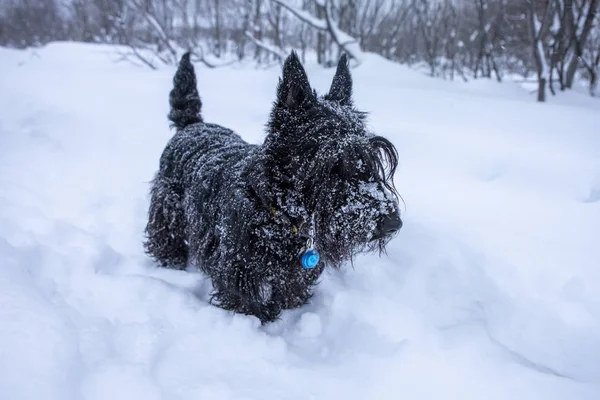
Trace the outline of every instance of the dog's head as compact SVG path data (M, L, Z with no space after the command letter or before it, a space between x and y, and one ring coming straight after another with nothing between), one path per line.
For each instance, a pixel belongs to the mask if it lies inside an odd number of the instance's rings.
M277 90L277 97L272 110L265 142L266 170L278 193L280 206L289 216L307 221L314 220L316 246L325 260L333 265L338 266L359 251L382 249L402 225L398 203L398 195L393 182L393 177L398 161L397 151L390 141L369 131L366 124L366 114L354 109L352 97L352 81L346 56L342 55L328 93L321 97L311 88L306 74L296 54L292 53L285 62Z

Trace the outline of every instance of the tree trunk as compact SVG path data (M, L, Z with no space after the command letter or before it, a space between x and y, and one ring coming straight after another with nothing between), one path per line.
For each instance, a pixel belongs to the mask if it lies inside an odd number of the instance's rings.
M545 102L546 98L545 87L546 89L546 79L542 77L538 79L538 86L537 101L540 102Z
M533 54L535 61L538 80L538 95L537 100L540 102L544 102L546 98L545 94L547 66L543 45L543 39L542 35L547 31L547 27L552 19L552 6L550 0L545 0L544 9L544 13L540 21L537 20L535 0L529 0L528 14L530 35Z
M254 33L257 40L262 42L263 38L263 27L261 19L261 10L262 0L257 0L253 3L255 3L253 27ZM262 50L260 46L255 46L255 53L254 58L260 63L261 52Z
M221 12L220 7L220 0L214 0L215 14L215 27L214 25L215 42L214 53L216 57L220 57L222 52L221 43L221 25L220 16Z
M324 32L318 30L317 35L317 60L319 65L325 65L326 61L326 38ZM317 4L316 7L316 14L318 19L324 19L324 15L325 11L321 5Z
M579 37L576 36L576 32L575 31L573 40L575 41L574 55L571 59L567 69L565 84L567 88L572 88L576 71L578 66L579 58L582 55L584 47L590 32L593 27L594 20L597 12L599 0L589 0L589 4L585 18L585 21L581 33Z

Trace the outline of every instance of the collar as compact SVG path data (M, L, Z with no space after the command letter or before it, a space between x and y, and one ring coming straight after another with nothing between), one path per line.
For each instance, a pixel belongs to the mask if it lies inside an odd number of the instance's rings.
M277 218L279 217L279 213L277 211L274 206L271 206L271 212L274 217ZM298 233L298 227L295 225L297 224L292 223L292 232L296 234ZM289 218L285 218L288 219L289 222Z

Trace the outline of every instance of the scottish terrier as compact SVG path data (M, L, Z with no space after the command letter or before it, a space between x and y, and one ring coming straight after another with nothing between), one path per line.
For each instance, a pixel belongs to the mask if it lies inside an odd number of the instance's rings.
M292 52L285 61L267 126L267 133L263 145L249 144L233 131L219 125L205 122L200 112L202 104L197 90L195 72L188 53L183 56L174 78L174 87L170 93L170 120L177 131L167 145L161 157L159 169L152 183L145 246L147 253L165 267L181 269L196 266L212 280L211 303L228 310L258 317L264 323L277 320L282 310L300 307L308 302L319 277L326 266L337 268L352 260L361 251L384 251L387 243L402 226L393 178L398 162L397 150L390 141L369 131L366 124L366 114L354 108L352 96L352 81L346 56L341 56L329 93L321 97L312 88L296 53Z

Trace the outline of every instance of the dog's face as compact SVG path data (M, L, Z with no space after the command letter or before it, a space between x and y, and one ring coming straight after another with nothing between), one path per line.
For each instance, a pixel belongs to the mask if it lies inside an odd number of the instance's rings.
M386 244L402 225L399 212L398 196L393 184L393 175L397 166L397 150L388 140L370 133L366 125L366 115L356 110L352 103L352 82L345 55L341 58L329 92L323 96L319 96L311 89L305 72L296 55L292 54L285 63L269 125L269 133L265 142L267 158L267 169L280 192L281 206L289 216L307 221L314 218L316 245L324 258L331 264L338 265L350 258L358 251L379 249L383 250Z

